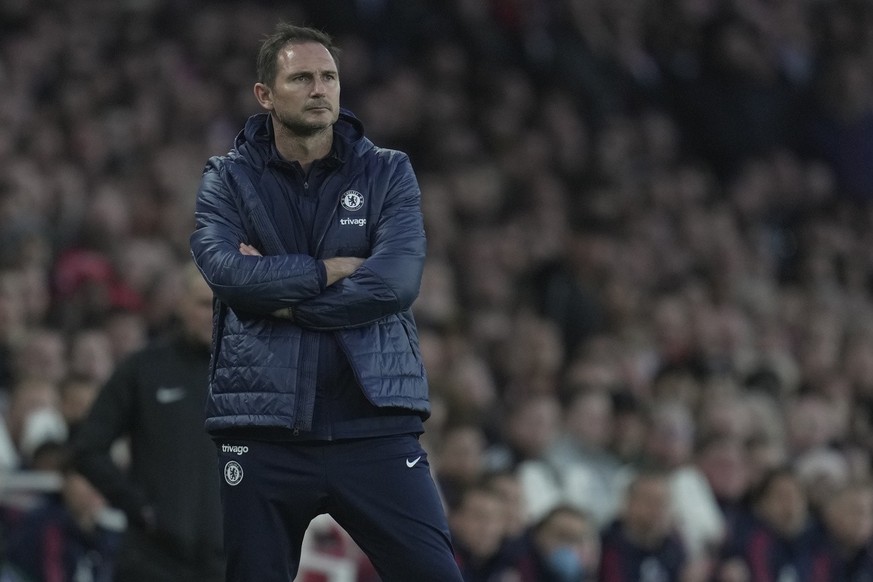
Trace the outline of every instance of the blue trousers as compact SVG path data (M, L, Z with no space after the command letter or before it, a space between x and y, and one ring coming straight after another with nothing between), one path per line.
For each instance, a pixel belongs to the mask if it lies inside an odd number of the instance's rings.
M430 473L427 455L414 434L327 442L279 442L231 439L217 441L227 561L227 582L291 582L298 572L303 536L311 520L319 514L329 513L368 556L384 582L460 582L462 578L454 559L444 508Z

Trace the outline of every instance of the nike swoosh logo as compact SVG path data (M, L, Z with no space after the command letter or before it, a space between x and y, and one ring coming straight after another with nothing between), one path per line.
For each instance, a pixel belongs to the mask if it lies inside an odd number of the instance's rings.
M181 387L161 387L157 389L155 394L157 402L163 404L169 404L181 400L185 397L187 392L185 388L180 386Z
M422 457L420 456L411 461L408 459L406 460L406 464L408 468L411 468L415 466L419 461Z

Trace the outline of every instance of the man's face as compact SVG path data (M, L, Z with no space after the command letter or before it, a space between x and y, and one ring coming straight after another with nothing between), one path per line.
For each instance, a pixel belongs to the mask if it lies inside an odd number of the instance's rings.
M272 113L285 129L295 136L307 136L316 134L332 126L338 118L340 86L336 63L327 48L317 42L287 44L279 53L277 59L277 73L272 88L258 83L255 90L261 105Z
M841 492L827 501L824 514L826 524L830 532L839 543L845 548L856 550L868 544L873 536L873 489L867 487L853 489Z
M786 537L792 537L801 532L806 522L808 511L807 499L801 484L795 476L780 476L775 479L759 501L756 509L759 516L763 518L771 527Z
M477 558L482 559L490 557L498 550L506 530L505 507L500 497L495 493L480 491L472 491L467 493L460 507L449 516L451 526L454 536Z
M647 544L659 542L665 538L673 525L669 484L665 478L656 477L642 479L631 485L629 490L623 517L627 528L633 532L633 536Z

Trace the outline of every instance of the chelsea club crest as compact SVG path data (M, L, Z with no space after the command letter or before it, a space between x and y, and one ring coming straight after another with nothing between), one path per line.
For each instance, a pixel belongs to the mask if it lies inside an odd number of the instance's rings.
M364 200L363 196L360 192L353 190L348 190L341 196L341 204L343 208L349 211L357 211L363 206Z
M229 486L236 486L243 480L243 470L241 466L238 462L232 460L227 463L224 468L224 477Z

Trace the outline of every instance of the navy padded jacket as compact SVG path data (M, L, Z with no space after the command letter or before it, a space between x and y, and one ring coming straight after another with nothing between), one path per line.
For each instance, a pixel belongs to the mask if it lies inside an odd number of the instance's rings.
M345 140L343 162L324 180L319 196L333 197L328 214L317 217L313 237L296 224L292 236L279 237L276 223L263 206L266 197L287 195L293 183L286 174L289 165L274 154L268 113L251 116L228 155L210 158L203 173L196 204L196 228L189 240L194 260L214 293L213 341L206 426L209 433L246 427L301 428L298 410L315 396L298 389L300 375L308 373L318 350L313 346L313 333L335 333L367 398L376 406L404 408L426 417L430 414L426 379L411 307L419 292L426 246L418 183L406 153L377 147L363 135L361 123L344 109L334 127L334 139ZM320 260L338 256L366 257L365 262L351 275L325 288ZM238 251L241 241L257 247L263 257L245 256ZM270 313L289 306L294 310L294 321L272 317Z

